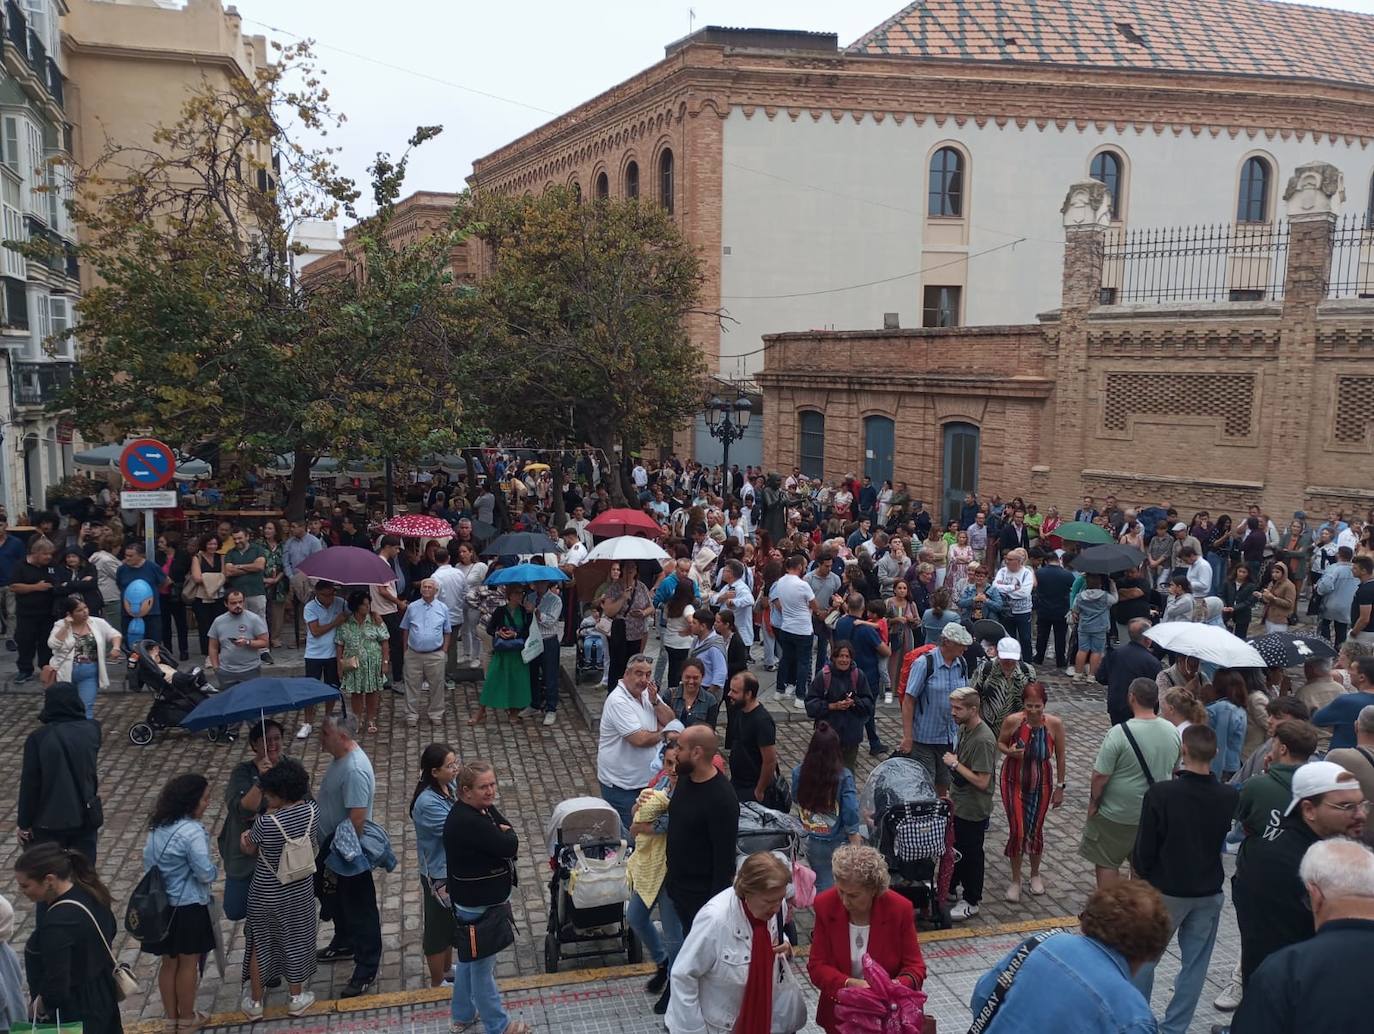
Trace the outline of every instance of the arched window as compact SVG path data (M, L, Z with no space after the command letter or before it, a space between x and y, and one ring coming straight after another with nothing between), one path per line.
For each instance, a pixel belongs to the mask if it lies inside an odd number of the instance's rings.
M671 149L665 149L659 157L659 200L666 211L671 215L674 210L674 157Z
M950 217L960 217L963 213L963 189L964 167L962 154L954 148L945 147L936 151L931 160L929 180L928 214L933 216Z
M609 196L609 182L607 173L603 171L597 175L595 182L595 195L598 200L606 200Z
M1121 196L1123 163L1121 157L1115 152L1109 150L1100 152L1093 157L1090 166L1090 177L1102 183L1106 186L1110 204L1110 218L1119 219Z
M799 414L799 431L798 454L801 473L808 478L822 478L824 469L825 419L823 414L815 411L804 411Z
M639 174L639 168L636 161L631 160L627 165L625 169L625 196L628 198L638 198L640 193Z
M1268 161L1260 157L1250 157L1242 166L1237 213L1237 221L1255 223L1268 221L1270 185L1272 171Z

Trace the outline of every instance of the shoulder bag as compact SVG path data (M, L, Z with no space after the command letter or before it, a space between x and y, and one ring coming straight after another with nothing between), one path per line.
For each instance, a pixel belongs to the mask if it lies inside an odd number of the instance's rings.
M106 938L98 922L88 908L79 901L65 899L54 903L53 908L70 905L80 908L91 920L99 937L109 953L113 969L112 973L117 1001L123 1001L132 995L138 994L142 989L130 965L119 961L114 954L110 943Z
M1136 757L1144 775L1148 786L1154 786L1155 780L1139 746L1130 729L1127 722L1122 722L1121 728Z
M785 814L791 811L793 801L789 779L785 777L779 767L775 767L774 776L765 791L761 803L765 807Z
M1024 941L1013 954L1006 967L999 975L991 993L970 1027L967 1034L983 1034L990 1026L1001 1008L1019 970L1031 952L1051 936L1051 933L1042 933Z
M477 918L468 921L455 912L454 947L459 961L469 963L497 954L515 942L515 928L510 904L505 902L488 908Z

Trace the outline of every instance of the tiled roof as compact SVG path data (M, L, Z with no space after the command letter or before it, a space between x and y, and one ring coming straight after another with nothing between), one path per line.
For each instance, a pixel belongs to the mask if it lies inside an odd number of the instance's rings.
M1305 79L1374 86L1374 16L1266 0L917 0L847 48L847 53L955 60L1033 63L1230 74Z

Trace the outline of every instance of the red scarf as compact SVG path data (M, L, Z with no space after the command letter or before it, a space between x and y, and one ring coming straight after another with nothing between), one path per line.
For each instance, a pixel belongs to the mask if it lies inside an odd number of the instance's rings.
M741 903L752 930L751 955L742 1004L732 1034L770 1034L771 1028L774 972L776 968L769 921L755 918L741 898Z

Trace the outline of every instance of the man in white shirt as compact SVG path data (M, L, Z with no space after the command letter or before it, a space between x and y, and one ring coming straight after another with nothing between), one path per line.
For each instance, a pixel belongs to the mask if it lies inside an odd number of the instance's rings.
M653 660L645 654L637 654L628 661L623 678L606 697L600 721L597 760L598 779L602 797L616 809L621 818L624 835L633 841L629 832L634 807L640 793L653 779L652 765L657 756L661 730L675 717L671 707L660 698L651 678Z
M722 571L723 587L710 597L713 605L730 609L734 613L736 632L747 649L753 646L753 631L752 612L755 600L744 578L745 571L741 561L731 559L725 564Z
M1360 533L1355 524L1350 524L1337 535L1336 540L1336 544L1338 548L1343 546L1349 548L1353 555L1360 544Z
M589 552L588 547L581 542L578 528L570 522L563 530L562 539L564 551L559 560L559 566L571 576L572 570L586 562Z
M648 473L642 462L637 462L632 471L632 480L637 490L641 492L647 487L648 481Z
M575 528L578 539L589 551L592 547L593 543L591 534L586 531L590 521L586 516L585 506L579 505L573 508L572 516L568 519L567 526Z
M1179 554L1182 564L1187 567L1187 576L1192 594L1195 598L1202 599L1211 594L1212 576L1212 570L1210 565L1203 557L1199 556L1197 551L1192 545L1184 545Z
M446 659L446 674L451 679L456 675L457 667L458 644L462 639L462 626L464 618L467 583L465 573L452 566L450 554L444 549L438 549L434 555L438 566L431 576L438 586L438 599L447 607L453 632L449 640Z
M817 611L815 593L801 576L808 562L803 554L797 553L786 559L786 573L774 583L769 594L773 625L782 653L777 682L780 695L792 690L799 708L803 708L810 681L810 660L812 645L812 618Z

